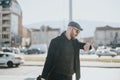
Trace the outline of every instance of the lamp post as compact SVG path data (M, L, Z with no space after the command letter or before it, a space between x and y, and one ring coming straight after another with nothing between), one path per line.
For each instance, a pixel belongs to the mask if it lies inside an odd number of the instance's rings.
M72 21L72 0L69 0L69 22Z

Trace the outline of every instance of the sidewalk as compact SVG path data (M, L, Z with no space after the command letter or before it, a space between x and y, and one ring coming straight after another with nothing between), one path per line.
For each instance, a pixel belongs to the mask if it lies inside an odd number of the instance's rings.
M120 63L110 62L93 62L81 61L81 67L93 67L106 68L120 68Z
M44 62L34 61L25 61L24 64L21 65L25 66L44 66Z
M83 61L88 61L92 62L90 61L95 62L115 62L120 63L120 56L113 57L109 56L105 57L107 56L98 57L97 55L80 55L80 60ZM46 54L41 54L43 55L21 55L24 57L25 61L33 61L44 62L46 58Z
M110 57L104 57L104 56L99 58L98 56L94 55L80 55L81 67L106 67L113 68L111 67L116 68L120 68L120 56L113 57L109 56ZM25 60L25 63L21 65L26 66L44 66L45 58L46 58L46 54L42 54L44 55L26 55L24 56Z
M106 68L120 68L120 63L110 62L91 62L85 61L81 61L80 65L81 63L81 67L93 67ZM21 65L26 66L44 66L44 62L32 61L25 61L25 63Z

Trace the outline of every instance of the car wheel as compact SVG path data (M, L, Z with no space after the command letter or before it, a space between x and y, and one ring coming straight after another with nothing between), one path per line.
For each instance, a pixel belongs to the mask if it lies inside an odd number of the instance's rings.
M112 55L112 57L115 57L115 55Z
M101 57L99 54L98 57Z
M10 60L7 64L9 68L13 67L13 64Z
M15 64L16 68L17 67L21 64Z

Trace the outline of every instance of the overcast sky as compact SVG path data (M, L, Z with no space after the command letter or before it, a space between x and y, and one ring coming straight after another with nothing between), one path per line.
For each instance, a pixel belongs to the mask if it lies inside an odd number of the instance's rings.
M23 24L26 25L34 23L37 23L43 21L48 21L55 20L53 21L58 20L56 21L62 20L66 20L67 22L69 15L69 6L68 4L69 0L18 0L19 3L21 7L23 14ZM79 19L82 20L92 20L99 21L112 22L116 22L120 23L120 0L73 0L73 20Z

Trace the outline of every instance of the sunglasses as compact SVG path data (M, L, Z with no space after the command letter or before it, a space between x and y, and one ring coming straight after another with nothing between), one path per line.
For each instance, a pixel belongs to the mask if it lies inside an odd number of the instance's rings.
M80 33L80 30L79 30L75 28L72 29L74 29L76 33Z

